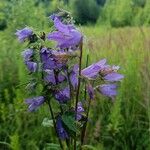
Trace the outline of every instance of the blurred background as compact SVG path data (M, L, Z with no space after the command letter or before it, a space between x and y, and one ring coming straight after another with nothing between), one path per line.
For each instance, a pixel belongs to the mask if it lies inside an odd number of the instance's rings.
M48 111L46 106L42 106L36 113L28 113L24 100L28 95L25 86L29 77L20 53L25 48L25 44L20 44L15 36L16 29L20 29L26 26L32 27L39 31L50 31L50 24L48 16L55 12L59 9L63 9L71 12L79 29L85 34L85 42L84 49L85 53L90 51L90 63L95 62L103 58L108 59L109 64L121 65L121 73L125 75L125 79L121 83L118 95L114 102L97 94L96 98L93 102L90 114L90 120L87 132L86 143L91 146L87 149L108 150L150 150L150 0L0 0L0 150L44 150L46 143L57 143L52 127L45 127L41 125L44 117L49 117ZM86 61L86 54L83 60Z

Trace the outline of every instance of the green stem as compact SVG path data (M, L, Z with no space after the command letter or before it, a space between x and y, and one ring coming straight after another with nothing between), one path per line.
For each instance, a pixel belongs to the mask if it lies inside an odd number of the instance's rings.
M82 56L83 44L83 40L81 40L80 47L79 48L80 52L79 63L79 73L78 84L76 96L75 110L75 113L77 112L77 106L79 99L80 88L81 78L80 79L81 74L82 60ZM75 135L74 146L74 150L76 150L76 133ZM75 115L75 119L76 119L76 115Z
M52 118L55 131L57 135L60 146L62 150L63 150L63 146L60 138L59 137L56 126L55 118L53 112L50 102L51 101L48 101L48 105L50 112Z
M81 135L81 146L84 144L84 141L86 130L88 120L90 107L91 105L91 99L89 99L88 103L87 114L86 115L87 119L83 127L83 129ZM81 148L81 149L82 149L83 148Z

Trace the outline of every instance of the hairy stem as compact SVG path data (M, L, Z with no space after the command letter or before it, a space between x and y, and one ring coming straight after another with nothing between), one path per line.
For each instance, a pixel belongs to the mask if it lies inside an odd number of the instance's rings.
M77 112L77 106L79 99L80 88L81 78L80 79L81 74L82 60L82 54L83 46L83 42L81 39L80 47L79 48L80 52L79 63L79 73L78 84L76 96L75 109L75 113ZM76 136L75 134L74 146L74 150L76 150ZM76 115L75 115L75 119L76 119Z

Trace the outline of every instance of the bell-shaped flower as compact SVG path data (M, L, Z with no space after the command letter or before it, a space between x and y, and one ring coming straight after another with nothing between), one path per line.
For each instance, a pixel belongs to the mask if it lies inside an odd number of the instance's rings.
M47 83L51 83L51 84L55 85L64 81L65 80L65 76L64 75L63 76L61 72L56 75L54 74L54 70L50 70L48 69L44 71L47 73L44 78L44 79Z
M27 49L25 50L21 53L24 59L24 61L30 61L32 56L33 56L33 50L31 49Z
M89 66L81 71L81 75L89 79L94 79L98 76L100 71L104 66L106 63L106 59L104 59L100 60L100 61Z
M29 61L25 62L25 63L27 67L30 72L36 72L37 70L37 63L36 62Z
M117 94L117 85L115 84L103 84L99 86L99 89L100 93L111 98L114 98Z
M33 33L33 32L30 28L26 27L20 30L17 30L17 32L15 34L18 38L20 42L23 42L30 37Z
M74 49L79 46L80 43L82 39L82 34L76 29L75 28L72 24L63 24L57 16L55 18L54 16L53 22L54 20L54 25L57 31L55 31L51 33L49 33L47 37L49 40L53 40L57 42L57 47L59 47L61 49L71 48Z
M45 101L43 96L40 96L31 98L25 100L25 103L29 105L28 110L32 112L33 111L34 111L40 106L45 102L43 101Z

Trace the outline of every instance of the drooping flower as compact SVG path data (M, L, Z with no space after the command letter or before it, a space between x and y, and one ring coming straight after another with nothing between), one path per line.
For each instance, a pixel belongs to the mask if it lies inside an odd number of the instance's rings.
M60 116L58 116L56 122L56 128L58 135L60 139L64 140L68 138L69 138L69 136L67 132L63 126L62 120Z
M90 100L94 99L94 90L91 84L88 84L87 87L87 91L89 95L90 99Z
M37 63L35 62L30 61L26 61L25 63L27 67L30 72L36 72L37 70Z
M47 38L50 40L53 40L57 42L57 47L59 47L61 49L69 48L73 48L73 49L78 46L79 46L80 43L82 39L82 34L76 29L75 28L72 24L63 24L57 16L55 16L54 18L53 16L54 25L57 30L58 31L55 31L51 33L49 33Z
M78 102L77 107L77 111L76 118L77 120L81 120L82 116L82 114L84 111L84 110L83 106L81 102Z
M104 66L106 63L106 59L103 59L98 62L93 64L86 68L81 71L81 75L89 79L95 79L98 75L100 71Z
M111 98L112 98L117 95L117 85L115 84L101 84L103 85L99 86L99 89L100 93Z
M44 103L44 97L42 96L37 96L39 97L30 98L25 100L25 103L29 105L28 110L32 112L33 111L34 111L40 106Z
M27 49L25 50L21 53L24 59L24 61L30 61L30 60L33 55L33 50L31 49Z
M16 30L18 31L14 34L17 35L18 38L20 42L23 42L30 37L33 33L33 32L30 28L26 27L20 30Z
M67 87L63 89L56 92L55 95L56 100L57 100L61 103L66 103L69 99L70 101L70 91L69 87Z
M74 89L77 87L78 83L78 77L79 67L76 63L76 65L74 65L69 77L70 79L70 81Z

